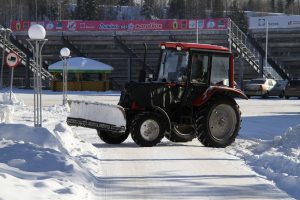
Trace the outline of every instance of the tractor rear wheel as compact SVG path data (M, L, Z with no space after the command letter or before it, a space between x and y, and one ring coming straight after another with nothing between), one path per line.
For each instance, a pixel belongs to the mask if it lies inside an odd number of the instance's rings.
M223 148L229 145L234 142L237 136L240 129L241 121L241 114L238 106L233 99L226 99L221 98L210 101L199 109L196 122L197 130L196 134L197 134L198 139L204 146L211 147Z
M120 144L125 141L128 137L129 133L130 132L126 130L125 133L121 134L111 133L112 132L101 131L98 129L97 128L97 133L100 139L104 142L108 144Z
M174 124L172 125L172 129L170 133L166 133L165 136L167 139L173 142L187 142L191 141L196 137L195 133L195 129L188 126L185 127Z
M131 134L132 138L137 145L144 147L151 147L156 145L161 141L164 136L165 128L165 126L162 119L161 119L160 115L153 112L142 112L144 113L137 114L132 122L131 127Z

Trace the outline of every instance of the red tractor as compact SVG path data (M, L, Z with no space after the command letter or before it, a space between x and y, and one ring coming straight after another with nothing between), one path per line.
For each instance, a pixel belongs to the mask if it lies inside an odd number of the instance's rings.
M234 83L234 55L230 52L228 48L214 45L189 43L163 42L161 45L160 65L157 73L153 78L146 81L138 82L131 82L127 84L121 94L118 106L111 106L111 111L103 112L103 104L98 104L98 112L95 105L92 109L94 113L97 112L101 115L107 115L97 119L82 117L88 115L87 111L90 104L83 102L71 103L77 113L71 111L71 115L67 119L68 124L72 125L89 127L97 129L99 137L106 143L115 144L122 143L131 134L132 138L137 145L145 147L155 146L165 137L171 141L176 142L185 142L190 141L196 137L204 146L211 147L225 147L234 142L240 129L241 121L241 114L238 106L234 98L239 98L248 99L241 90L235 88ZM112 112L114 116L122 114L123 122L114 123L114 120L105 120ZM81 104L81 111L78 111L78 104Z

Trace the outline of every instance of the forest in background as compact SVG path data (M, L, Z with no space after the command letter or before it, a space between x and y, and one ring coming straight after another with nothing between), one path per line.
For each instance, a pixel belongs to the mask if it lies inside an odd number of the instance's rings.
M11 20L76 20L100 20L153 19L165 19L172 18L182 19L205 18L210 18L231 17L234 21L244 17L244 11L252 11L264 13L274 12L277 13L294 14L296 15L300 13L299 7L299 0L0 0L1 5L0 12L0 23L8 27Z

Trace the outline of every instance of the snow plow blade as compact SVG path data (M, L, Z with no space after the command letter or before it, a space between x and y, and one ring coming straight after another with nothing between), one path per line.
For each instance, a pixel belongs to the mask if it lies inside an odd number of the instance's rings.
M126 126L126 120L124 108L120 106L116 105L98 103L94 102L78 101L69 101L70 107L71 105L71 110L70 114L67 118L67 124L71 126L79 126L89 128L97 129L101 131L115 132L116 133L121 132L125 132Z

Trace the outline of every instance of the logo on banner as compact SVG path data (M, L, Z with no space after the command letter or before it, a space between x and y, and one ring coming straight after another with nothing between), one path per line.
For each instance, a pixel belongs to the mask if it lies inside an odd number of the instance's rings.
M266 20L264 19L258 19L258 26L266 26Z
M63 29L62 28L62 21L57 21L56 29L59 30Z
M173 29L178 29L178 22L177 21L173 21Z
M53 30L54 28L54 24L51 22L50 22L46 25L46 29L49 30Z
M16 24L16 30L19 30L17 31L21 30L21 24L22 23L18 22Z
M68 23L67 27L69 31L76 31L76 22L74 21L68 21Z
M196 20L189 20L189 28L192 29L196 28Z
M204 27L204 20L198 20L198 29L203 29Z
M208 21L206 26L208 27L206 28L214 28L215 26L215 22L212 20L210 20Z
M225 21L226 20L222 19L218 21L218 28L225 28Z

